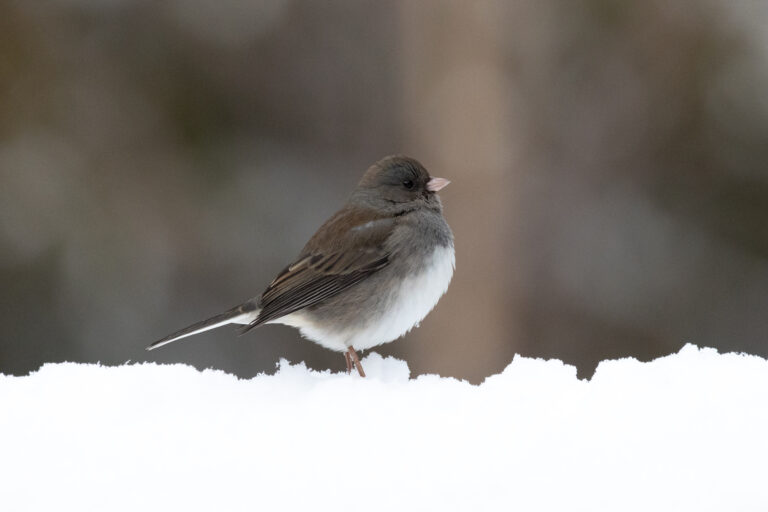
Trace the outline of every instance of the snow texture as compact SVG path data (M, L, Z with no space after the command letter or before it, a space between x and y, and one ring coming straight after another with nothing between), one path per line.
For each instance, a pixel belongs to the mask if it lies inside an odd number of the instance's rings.
M110 367L68 363L47 365L27 377L0 376L0 508L4 511L47 510L182 510L359 510L746 511L768 510L768 361L751 355L724 354L688 345L678 353L645 364L632 359L603 361L591 381L577 380L575 368L561 362L518 357L502 372L478 386L432 375L410 379L406 362L371 354L363 361L369 378L315 371L282 362L276 375L243 380L219 371L198 371L188 366L144 364Z

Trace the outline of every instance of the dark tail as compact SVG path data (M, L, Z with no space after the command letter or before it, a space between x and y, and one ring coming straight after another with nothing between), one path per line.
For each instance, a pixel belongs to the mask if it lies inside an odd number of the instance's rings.
M258 316L258 308L254 302L249 301L230 310L205 320L198 322L171 334L153 343L146 350L152 350L180 339L197 334L222 326L233 323L248 324Z

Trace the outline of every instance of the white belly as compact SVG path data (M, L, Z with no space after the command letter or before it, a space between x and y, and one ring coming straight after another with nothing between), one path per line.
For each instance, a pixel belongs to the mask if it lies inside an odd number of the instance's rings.
M455 258L454 247L437 247L423 273L405 279L399 288L393 291L386 310L376 320L344 330L339 330L327 325L321 327L305 314L300 311L275 320L274 323L281 323L299 328L303 336L331 350L346 351L350 346L357 350L363 350L392 341L404 335L414 327L430 312L447 289L455 267Z

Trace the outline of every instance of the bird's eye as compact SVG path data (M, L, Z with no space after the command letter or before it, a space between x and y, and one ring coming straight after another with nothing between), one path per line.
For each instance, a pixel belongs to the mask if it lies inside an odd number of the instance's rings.
M406 180L402 183L404 187L408 189L412 189L414 185L413 181L409 180Z

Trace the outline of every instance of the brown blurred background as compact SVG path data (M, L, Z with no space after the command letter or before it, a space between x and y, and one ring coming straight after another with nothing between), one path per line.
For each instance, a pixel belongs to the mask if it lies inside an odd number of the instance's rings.
M456 235L457 271L448 293L416 332L377 351L407 359L414 373L433 372L477 381L504 368L515 354L563 359L588 377L600 359L630 356L646 359L676 351L686 342L768 356L768 5L762 1L458 1L55 0L35 1L0 1L0 372L22 374L51 361L121 362L148 360L221 368L245 377L272 370L280 357L321 369L342 370L344 358L304 340L290 327L268 326L241 338L228 327L147 354L143 347L161 336L257 294L343 201L367 166L388 153L415 155L434 174L454 181L442 194L446 215Z

